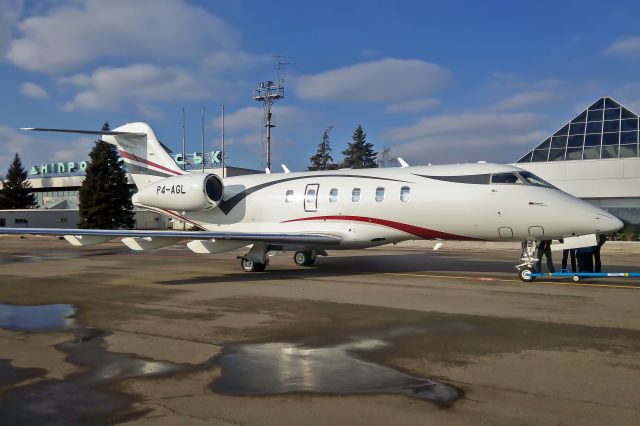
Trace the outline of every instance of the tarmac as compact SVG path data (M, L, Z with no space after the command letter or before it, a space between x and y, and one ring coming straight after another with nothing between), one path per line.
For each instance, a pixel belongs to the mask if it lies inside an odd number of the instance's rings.
M294 266L291 252L274 255L266 272L250 274L239 270L238 251L217 255L195 255L179 245L152 252L131 252L117 241L89 248L77 248L53 237L1 237L0 246L0 324L0 424L307 425L345 424L362 425L447 424L638 425L640 416L640 279L542 280L523 284L516 275L519 252L508 248L483 249L445 244L437 253L425 248L394 247L330 253L308 269ZM638 253L604 252L604 270L614 272L640 272Z

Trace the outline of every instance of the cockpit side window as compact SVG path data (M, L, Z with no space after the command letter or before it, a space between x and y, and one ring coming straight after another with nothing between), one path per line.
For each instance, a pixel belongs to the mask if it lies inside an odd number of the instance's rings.
M519 174L524 180L524 181L530 185L543 187L550 188L554 188L555 190L555 187L541 178L528 171L521 171L523 172L519 172Z
M524 184L523 179L519 177L516 173L497 173L492 175L491 180L492 184Z

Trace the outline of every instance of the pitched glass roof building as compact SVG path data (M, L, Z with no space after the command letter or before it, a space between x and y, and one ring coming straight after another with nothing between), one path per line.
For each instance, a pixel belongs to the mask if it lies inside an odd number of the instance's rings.
M517 161L515 165L530 171L549 181L561 189L573 195L587 200L609 211L629 223L640 224L640 132L638 115L606 95L598 100Z
M596 159L630 158L639 156L639 124L638 115L632 112L609 97L603 97L596 102L520 159L518 163L557 161L591 160Z

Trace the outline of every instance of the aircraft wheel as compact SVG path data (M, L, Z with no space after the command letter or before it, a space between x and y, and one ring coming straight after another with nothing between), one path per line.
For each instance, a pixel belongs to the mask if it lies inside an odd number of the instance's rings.
M311 251L297 251L294 255L294 261L297 266L310 266L314 264L316 259L316 258Z
M579 282L580 280L580 276L576 275L574 275L573 274L572 279L575 282Z
M524 282L530 282L534 280L536 278L530 274L532 274L532 270L530 269L523 269L519 271L519 278Z
M267 264L263 263L255 262L249 259L243 258L240 261L241 267L244 272L261 272L265 270Z

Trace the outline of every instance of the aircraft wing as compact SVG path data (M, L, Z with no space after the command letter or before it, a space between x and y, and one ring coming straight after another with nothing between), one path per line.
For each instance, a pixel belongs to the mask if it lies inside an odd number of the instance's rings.
M160 231L146 230L110 230L88 229L42 228L0 228L0 234L21 235L52 235L78 237L87 237L87 244L76 244L80 245L90 245L89 241L103 242L116 237L135 238L161 238L165 240L172 239L176 242L180 240L207 240L211 239L227 241L237 241L250 243L259 242L282 244L321 245L335 245L340 243L341 238L335 235L312 233L256 233L234 232L204 231L184 231L164 230Z

